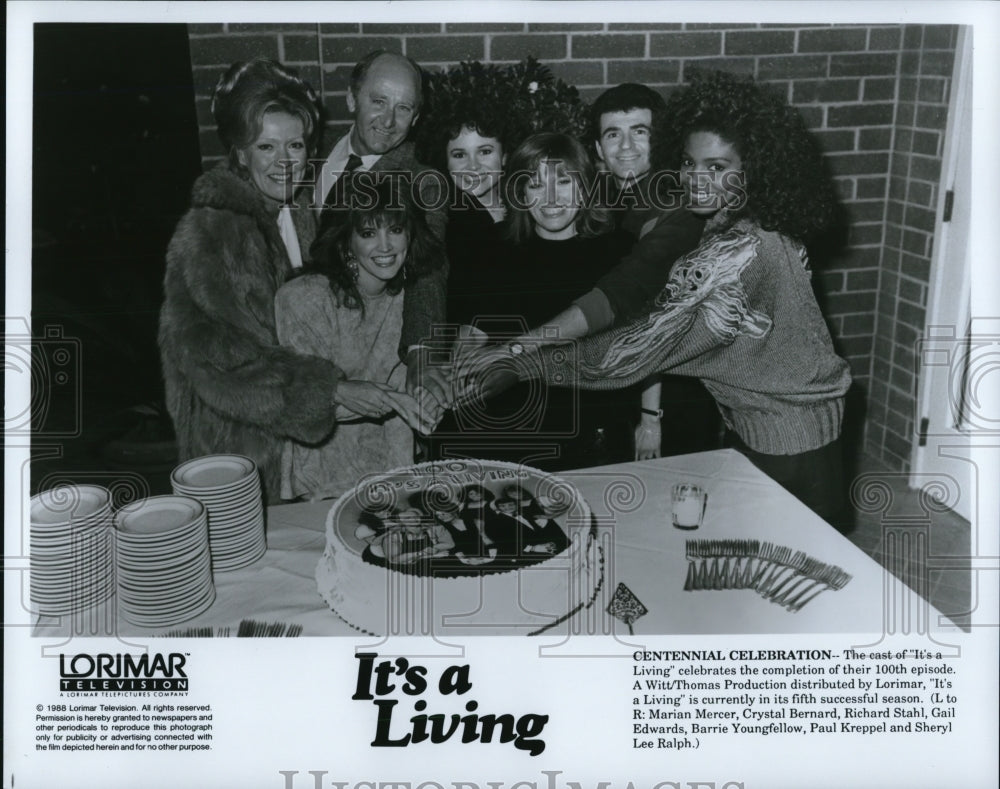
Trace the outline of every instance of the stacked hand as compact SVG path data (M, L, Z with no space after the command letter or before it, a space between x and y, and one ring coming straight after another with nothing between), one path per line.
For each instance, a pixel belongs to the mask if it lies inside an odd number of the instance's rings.
M459 339L450 353L450 364L436 362L435 355L426 349L415 349L407 356L407 392L416 399L425 416L426 421L436 426L447 409L499 393L517 382L518 376L513 370L510 354L504 345L486 345L487 335L470 326L461 326Z
M451 370L449 366L434 363L425 349L416 349L407 356L406 392L413 398L422 417L423 426L414 428L425 435L431 434L443 417L446 410L451 407L454 399Z
M341 418L350 415L362 418L379 418L395 410L413 429L425 434L432 432L440 417L433 418L433 409L420 402L419 398L397 390L388 385L369 381L348 380L339 382L336 394L336 402L347 414L340 413Z
M425 435L432 433L448 409L478 399L484 399L507 389L519 380L507 348L502 345L486 346L483 333L473 336L466 332L452 353L449 365L436 362L432 353L425 348L416 348L408 354L405 392L381 383L349 380L339 383L336 399L338 405L350 415L362 418L377 418L395 410L414 430Z
M456 350L453 371L454 387L458 404L484 400L501 392L518 382L519 377L509 351L505 345L476 346L465 345Z

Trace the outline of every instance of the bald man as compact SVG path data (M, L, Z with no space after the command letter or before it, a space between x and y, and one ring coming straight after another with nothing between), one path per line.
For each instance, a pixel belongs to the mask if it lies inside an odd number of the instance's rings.
M443 243L447 218L443 176L417 160L413 143L406 140L419 115L422 95L422 73L418 64L404 56L379 50L366 55L353 69L346 102L353 119L353 126L334 146L317 176L316 197L321 206L320 233L334 220L337 206L351 198L351 178L345 178L345 172L397 173L415 183L414 198L427 212L428 225ZM428 363L427 344L432 336L432 326L445 322L445 297L448 262L443 259L436 271L407 284L404 305L404 319L399 354L408 364L407 388L413 394L418 387L424 387L443 407L449 403L451 395L446 376Z

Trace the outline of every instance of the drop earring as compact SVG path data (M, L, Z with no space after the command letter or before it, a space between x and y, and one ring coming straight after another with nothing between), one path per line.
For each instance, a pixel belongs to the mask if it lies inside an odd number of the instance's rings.
M346 258L346 263L348 271L353 281L357 281L359 277L359 266L356 257L352 252L348 252Z

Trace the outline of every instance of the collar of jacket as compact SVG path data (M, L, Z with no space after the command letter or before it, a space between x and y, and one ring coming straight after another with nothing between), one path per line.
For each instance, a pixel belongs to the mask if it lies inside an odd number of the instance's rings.
M264 197L251 183L234 173L224 163L206 172L195 181L192 191L192 207L197 208L205 207L231 211L253 217L260 223L275 223L280 206ZM305 190L301 190L296 197L296 204L303 206L309 205L303 194Z
M415 143L408 141L404 141L403 143L388 151L379 158L371 169L379 171L391 171L396 170L411 171L415 163Z

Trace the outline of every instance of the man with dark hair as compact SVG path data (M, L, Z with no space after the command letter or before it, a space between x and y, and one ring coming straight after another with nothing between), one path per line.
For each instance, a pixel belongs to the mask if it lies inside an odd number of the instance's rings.
M321 206L320 234L335 220L338 207L355 198L364 199L364 191L375 179L384 177L405 178L412 184L411 195L416 203L427 212L427 222L433 232L444 242L446 219L443 176L417 160L414 143L406 140L420 113L423 74L418 64L403 55L377 50L365 56L353 69L346 104L354 120L350 130L338 140L317 175L316 204ZM420 387L429 392L441 407L448 405L450 398L449 385L443 372L428 363L426 345L432 336L432 326L445 322L446 260L436 270L407 284L400 352L407 364L407 389L414 395Z
M636 305L661 289L675 260L696 246L701 236L704 222L678 205L670 208L667 195L655 195L650 192L658 179L651 174L651 136L654 128L665 121L661 116L666 103L660 94L645 85L625 83L607 90L596 99L591 110L591 129L596 157L614 182L610 195L618 226L639 240L631 254L597 283L594 290L579 299L566 311L553 320L563 339L578 337L601 330L628 317Z
M597 159L613 180L612 203L615 210L616 225L637 238L640 234L644 223L652 217L655 206L648 192L650 166L650 137L654 122L666 104L660 94L646 86L635 83L624 83L606 91L599 96L591 108L591 132Z

